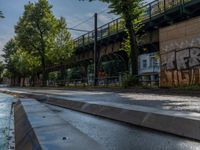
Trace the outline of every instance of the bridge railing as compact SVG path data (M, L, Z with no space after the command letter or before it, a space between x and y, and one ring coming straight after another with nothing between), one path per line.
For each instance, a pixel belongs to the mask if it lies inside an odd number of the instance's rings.
M163 13L168 10L185 4L191 1L195 1L193 0L156 0L142 7L144 11L142 18L143 22L145 20L150 20L151 18ZM118 18L118 19L112 21L98 28L98 40L100 40L107 37L120 32L123 31L125 27L124 22L122 18ZM90 44L91 43L93 43L94 39L94 31L91 31L81 36L74 40L74 46L75 48Z
M124 30L124 23L122 19L120 18L117 19L106 24L98 28L97 36L98 40L100 40L104 38L112 35L122 31ZM90 31L92 32L89 32L83 35L76 39L75 40L74 42L75 48L80 46L87 45L91 43L93 43L94 39L94 31Z

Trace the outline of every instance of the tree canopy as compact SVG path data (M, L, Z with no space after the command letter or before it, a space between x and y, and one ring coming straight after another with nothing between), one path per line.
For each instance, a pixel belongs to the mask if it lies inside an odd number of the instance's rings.
M36 3L32 3L30 2L23 8L25 9L23 15L19 20L15 28L16 35L20 45L23 49L27 51L31 54L35 56L39 56L41 62L42 68L43 80L44 86L47 79L46 64L46 56L48 49L52 48L53 46L52 44L55 36L57 24L57 20L53 14L51 10L52 6L49 4L47 0L40 0Z
M16 36L8 42L5 46L3 50L4 52L3 56L5 59L6 66L9 72L9 75L14 78L19 77L23 77L23 78L31 76L33 79L38 73L42 73L43 85L45 85L48 77L47 72L47 63L52 65L57 64L62 64L67 63L72 55L73 49L73 44L71 36L67 29L67 24L64 18L62 17L58 19L54 15L52 11L52 6L48 2L48 0L38 0L38 2L30 2L24 6L24 13L19 19L16 26L15 25L15 30Z

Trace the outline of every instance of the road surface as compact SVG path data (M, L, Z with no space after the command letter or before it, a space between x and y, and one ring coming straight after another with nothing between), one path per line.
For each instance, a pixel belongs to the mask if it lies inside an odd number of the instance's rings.
M47 107L60 118L79 130L81 132L85 134L97 142L103 147L107 150L148 150L200 150L200 142L185 138L157 131L131 125L124 123L107 119L100 117L83 113L78 112L63 108L47 104L43 104ZM12 97L4 94L0 94L0 106L5 106L1 108L0 115L9 117L10 106L12 101ZM4 115L6 111L9 115ZM58 92L57 90L53 92ZM44 91L39 91L42 92ZM51 92L53 91L48 91ZM91 94L93 93L88 93ZM2 142L2 137L1 140ZM81 145L81 140L80 143Z
M74 111L67 109L51 105L47 105L53 112L73 126L77 128L82 132L86 134L102 145L106 150L200 150L200 142L194 141L180 137L172 135L151 130L134 126L116 121L111 120L91 115Z
M114 92L96 91L76 90L63 90L43 89L31 89L13 88L9 88L10 90L17 91L21 91L37 93L44 93L52 95L55 95L66 98L66 99L83 101L88 102L112 103L116 103L132 105L139 105L157 108L171 110L176 110L185 111L196 112L200 113L200 99L199 97L191 96L185 96L165 95L154 94L140 93L132 93Z

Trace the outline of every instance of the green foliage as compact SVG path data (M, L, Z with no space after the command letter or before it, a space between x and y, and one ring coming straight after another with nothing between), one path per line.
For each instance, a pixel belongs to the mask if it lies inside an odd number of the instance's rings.
M5 66L1 60L0 62L0 78L2 79L5 67Z
M32 55L40 58L40 60L42 67L43 79L44 83L44 85L47 77L46 70L47 55L47 51L52 48L54 43L56 31L58 23L57 19L54 16L51 10L52 6L49 4L47 0L38 0L38 2L36 3L29 2L24 8L25 8L23 15L19 20L15 28L16 35L20 45L22 49L28 52Z
M58 65L62 65L67 62L71 63L73 56L73 44L71 36L67 29L67 24L64 18L62 17L59 19L56 18L51 10L52 6L48 2L48 0L38 0L38 2L30 2L24 6L24 14L20 17L18 22L15 28L16 37L10 40L5 46L3 50L4 52L3 56L5 59L6 66L9 76L14 78L19 77L27 77L31 76L33 80L35 75L42 72L43 81L44 85L48 77L46 69L47 63ZM62 69L59 76L63 77L65 72L63 68ZM52 77L50 74L50 78Z
M34 74L34 72L38 71L38 70L40 66L40 62L38 57L32 55L26 51L22 49L19 45L18 41L14 38L15 39L11 39L4 47L3 50L4 54L2 56L4 57L6 65L6 68L7 70L5 75L10 77L23 76L28 76Z
M126 88L131 87L138 86L139 85L139 81L137 77L129 74L130 73L125 73L122 77L122 87Z
M50 72L49 75L49 80L57 80L58 78L58 72Z
M193 84L191 85L190 85L178 87L178 89L187 90L194 90L195 92L195 90L199 91L200 89L200 84Z
M59 64L63 64L63 63L71 58L73 53L73 41L70 34L67 29L67 25L65 20L62 16L58 21L58 24L56 28L57 28L54 41L53 46L47 53L49 59L53 62Z
M16 39L12 38L14 39L12 39L6 43L6 44L3 49L4 54L1 56L3 56L6 63L9 63L10 61L10 56L16 52L18 47L17 48L17 43Z
M40 66L40 62L38 57L34 57L26 51L20 50L21 49L17 50L12 56L11 54L11 60L15 66L16 71L23 76L31 75L34 74L35 71L39 71L38 70Z
M15 65L12 60L11 57L16 52L18 48L16 39L14 38L12 39L6 43L6 44L3 49L4 54L2 55L4 58L4 60L6 64L5 66L10 77L11 77L17 74L17 72L15 66Z
M3 77L10 78L12 77L12 75L10 71L6 69L5 69L3 73Z
M16 36L17 34L17 39L24 50L28 50L31 54L41 56L39 57L44 57L45 53L46 52L48 48L52 47L53 36L55 31L56 22L56 18L53 15L51 10L52 6L49 5L47 0L39 0L38 3L33 3L29 2L24 8L25 8L23 16L21 17L20 18L15 28Z

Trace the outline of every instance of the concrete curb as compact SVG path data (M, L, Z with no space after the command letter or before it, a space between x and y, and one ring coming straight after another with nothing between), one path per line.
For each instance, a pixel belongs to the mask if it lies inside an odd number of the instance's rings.
M60 118L56 115L44 105L35 100L31 99L21 99L14 105L15 112L15 116L16 146L16 150L29 149L35 149L39 150L46 149L51 150L60 149L58 150L73 149L80 150L84 149L93 150L91 149L103 150L102 146L91 138ZM81 140L81 145L80 143Z
M32 97L37 99L38 98L47 103L82 112L99 116L105 117L111 119L128 123L135 125L153 129L185 137L190 138L197 140L200 140L200 113L196 113L176 111L161 110L161 109L139 106L135 105L135 106L107 103L92 103L80 101L71 100L62 98L40 94L32 94L27 93L23 94L18 94L22 96Z
M14 103L14 114L15 122L14 120L15 128L15 144L16 150L27 149L33 149L42 150L42 149L35 134L31 125L28 119L24 109L19 100L15 105Z

